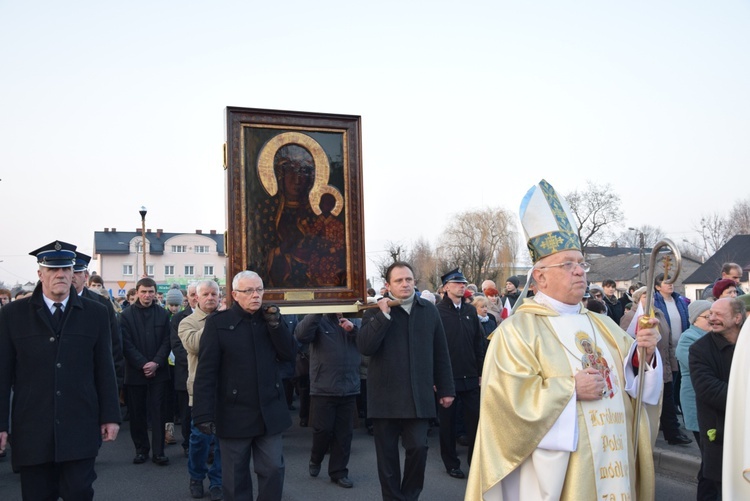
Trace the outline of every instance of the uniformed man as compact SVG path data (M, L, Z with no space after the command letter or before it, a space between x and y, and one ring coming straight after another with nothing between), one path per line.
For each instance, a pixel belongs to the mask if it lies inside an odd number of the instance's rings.
M102 441L114 441L119 431L120 414L115 372L112 358L110 329L106 308L97 302L79 297L71 286L76 246L57 240L30 253L37 258L39 282L31 297L18 300L4 307L0 313L0 451L6 448L10 423L8 419L11 386L14 391L12 415L13 449L13 462L20 472L23 499L62 499L93 500L94 463Z

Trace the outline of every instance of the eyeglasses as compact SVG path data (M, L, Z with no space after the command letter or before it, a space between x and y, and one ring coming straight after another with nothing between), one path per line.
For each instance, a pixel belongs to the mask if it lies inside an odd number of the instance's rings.
M709 320L710 314L706 313L708 314L702 315L700 315L696 318L702 318L707 321Z
M242 290L235 290L235 292L242 293L248 293L246 294L252 295L257 292L261 296L264 292L264 288L260 287L258 288L249 288Z
M545 266L540 266L537 268L542 269L547 268L560 267L567 272L572 272L579 265L584 272L589 272L591 265L587 262L581 262L567 261L562 263Z

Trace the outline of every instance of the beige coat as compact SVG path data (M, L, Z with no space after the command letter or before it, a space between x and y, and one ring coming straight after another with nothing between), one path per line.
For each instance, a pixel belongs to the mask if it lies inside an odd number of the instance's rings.
M187 353L188 367L187 389L189 396L189 404L192 408L193 402L193 385L198 365L198 356L200 344L200 340L205 326L205 319L209 315L197 307L192 314L182 320L179 325L178 332L179 337Z

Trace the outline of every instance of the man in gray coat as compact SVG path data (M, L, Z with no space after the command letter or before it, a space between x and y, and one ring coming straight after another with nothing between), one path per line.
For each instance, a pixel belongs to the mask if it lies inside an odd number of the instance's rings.
M368 369L368 415L373 421L378 470L383 498L389 500L417 500L423 487L427 453L427 435L429 419L436 417L435 395L443 407L450 407L455 395L452 371L444 329L438 312L433 304L416 296L413 269L407 262L395 262L387 269L385 278L388 293L378 301L378 309L370 309L364 315L357 343L361 354L371 357ZM398 444L400 436L406 455L402 482Z
M354 485L348 478L348 462L350 454L356 404L356 396L360 391L359 369L361 358L355 342L358 329L351 321L338 314L306 315L295 329L295 336L300 343L310 343L310 387L313 435L313 441L309 466L309 474L314 477L318 476L324 456L330 450L328 470L330 480L345 488L350 488Z

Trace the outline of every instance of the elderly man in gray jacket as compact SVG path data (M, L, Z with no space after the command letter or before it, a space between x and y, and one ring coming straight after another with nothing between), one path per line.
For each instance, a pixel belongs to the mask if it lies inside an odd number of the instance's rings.
M378 470L383 500L417 500L422 490L427 456L427 433L429 419L436 417L435 396L444 408L452 404L455 394L452 370L445 334L439 313L433 304L415 295L413 269L407 262L396 262L386 270L387 295L378 302L379 309L370 309L365 313L356 342L361 354L371 357L368 369L368 415L373 421ZM400 436L406 453L402 482L398 445Z

